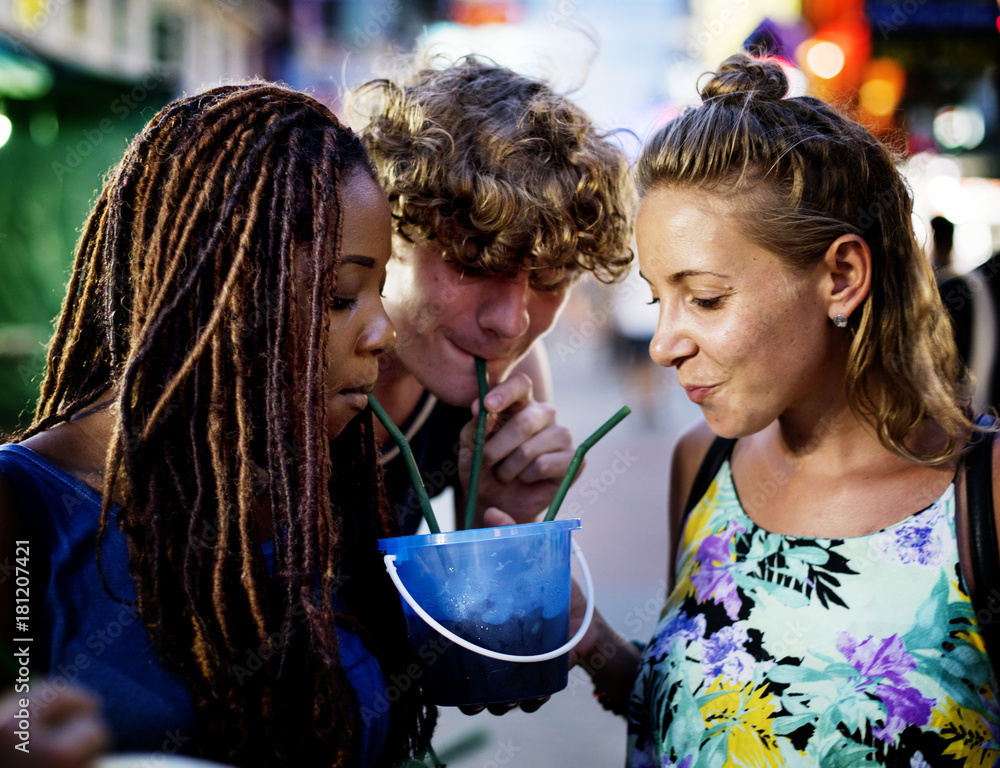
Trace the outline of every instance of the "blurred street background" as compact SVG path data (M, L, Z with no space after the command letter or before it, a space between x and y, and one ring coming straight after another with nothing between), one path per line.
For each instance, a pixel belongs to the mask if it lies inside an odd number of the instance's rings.
M428 45L449 56L475 52L530 75L545 77L575 100L634 157L649 134L696 99L697 76L742 47L782 57L796 94L811 93L838 103L901 152L915 198L915 229L929 248L929 221L938 214L955 222L953 269L967 273L1000 247L1000 131L998 127L997 66L1000 41L997 0L284 0L0 0L0 433L26 423L44 367L46 342L61 301L76 239L106 170L120 158L129 140L158 108L174 97L222 82L261 77L310 91L340 114L346 89L391 71L399 56ZM582 519L577 539L593 570L598 607L626 637L648 639L664 598L667 551L665 510L671 448L678 435L699 417L669 371L657 368L643 352L656 318L647 290L634 275L615 288L584 281L576 291L547 343L561 419L581 441L624 403L634 412L589 453L584 471L565 501L560 515ZM576 671L568 687L535 713L469 717L445 708L435 742L454 768L622 765L626 725L596 704L588 678Z

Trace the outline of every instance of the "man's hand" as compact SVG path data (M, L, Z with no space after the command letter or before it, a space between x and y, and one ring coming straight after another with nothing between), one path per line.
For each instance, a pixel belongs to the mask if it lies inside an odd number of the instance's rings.
M550 404L534 401L532 381L526 374L516 373L489 391L484 400L488 412L487 433L479 482L476 524L481 526L483 513L489 506L497 507L509 513L517 523L532 522L551 502L575 454L569 429L556 423L556 411ZM468 489L479 404L477 399L472 405L473 419L460 432L459 469L464 495Z

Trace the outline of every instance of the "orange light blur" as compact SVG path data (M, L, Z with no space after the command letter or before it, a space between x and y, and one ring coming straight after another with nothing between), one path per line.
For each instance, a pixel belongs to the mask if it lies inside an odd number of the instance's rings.
M877 118L884 118L893 114L903 95L905 84L905 71L899 63L889 58L879 58L871 61L866 68L862 84L859 90L859 105L863 110Z
M795 58L802 71L809 77L811 92L822 99L837 102L852 100L861 84L865 66L871 54L870 30L862 17L843 19L829 23L818 29L813 37L803 43L796 49Z
M453 0L450 5L450 17L453 22L469 26L479 26L488 24L507 23L514 23L520 21L523 15L523 8L520 2L513 0Z

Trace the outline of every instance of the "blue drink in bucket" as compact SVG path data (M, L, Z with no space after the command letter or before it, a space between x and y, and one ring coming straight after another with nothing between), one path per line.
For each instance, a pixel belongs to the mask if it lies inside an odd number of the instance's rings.
M421 683L434 704L457 706L510 702L548 695L566 687L568 680L568 653L586 631L593 611L590 578L584 559L571 539L571 532L582 525L575 519L383 539L377 543L385 555L386 567L400 592L410 640L421 667ZM570 551L578 557L587 587L588 605L584 622L574 637L569 640Z

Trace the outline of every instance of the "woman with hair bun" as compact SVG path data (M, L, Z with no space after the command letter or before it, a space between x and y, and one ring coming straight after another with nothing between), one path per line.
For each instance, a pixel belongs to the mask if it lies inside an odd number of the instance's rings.
M629 766L752 765L993 765L999 757L997 684L970 596L975 594L963 531L961 459L968 442L984 433L969 413L969 388L930 269L911 229L912 198L891 152L864 128L813 97L787 97L787 80L778 64L741 54L729 57L701 88L702 102L663 127L644 147L637 170L642 199L637 228L638 259L661 315L650 353L658 364L672 368L706 420L681 438L674 452L669 506L673 553L669 577L673 587L652 640L640 651L599 620L578 653L605 704L629 716ZM1000 458L992 451L993 477L1000 477Z

